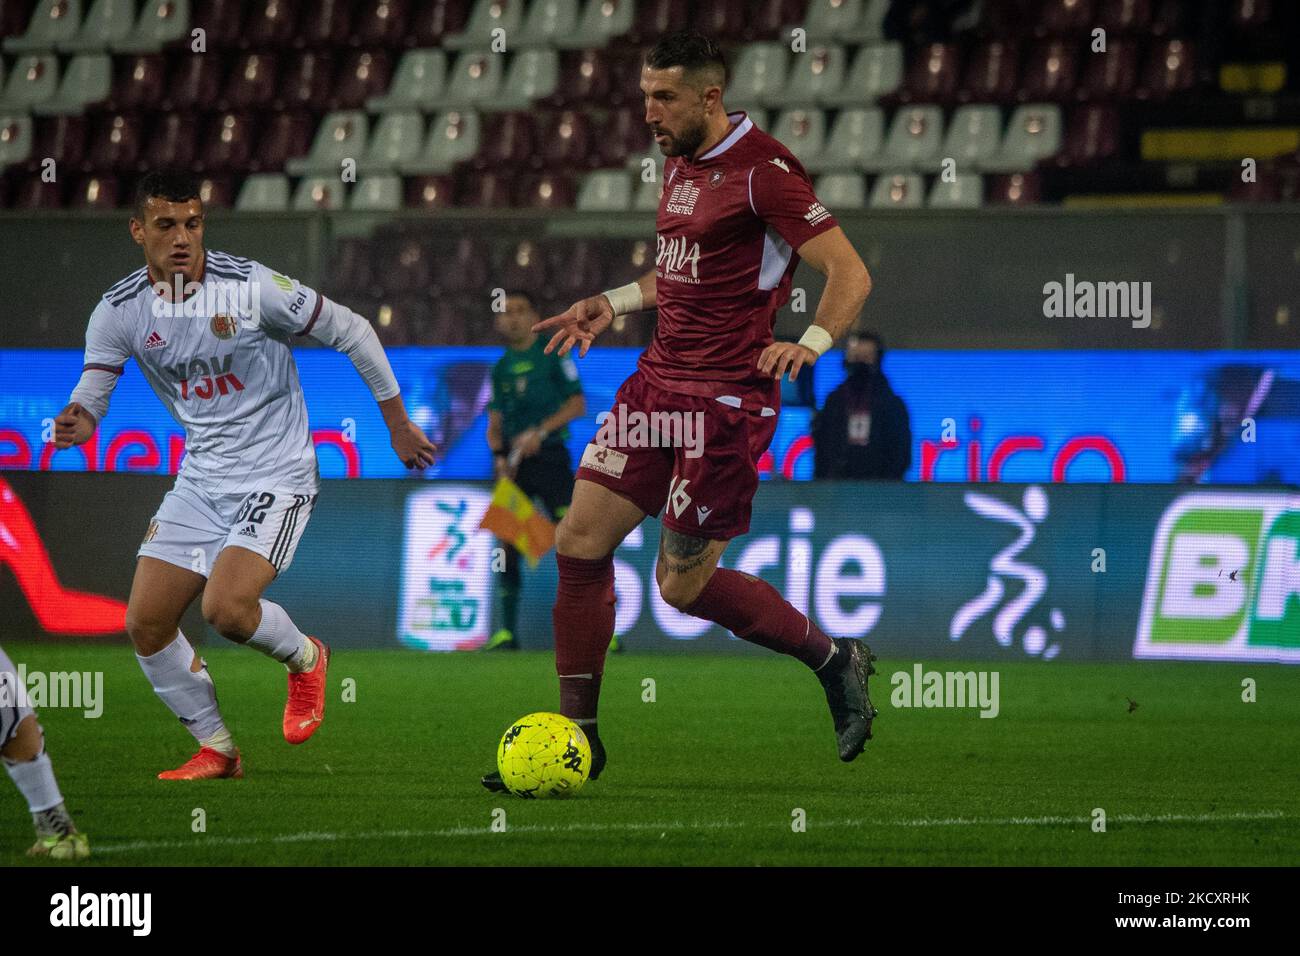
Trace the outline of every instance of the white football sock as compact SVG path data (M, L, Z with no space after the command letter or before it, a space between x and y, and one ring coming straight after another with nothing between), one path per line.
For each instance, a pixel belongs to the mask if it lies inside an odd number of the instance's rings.
M262 599L260 603L262 613L261 622L246 644L283 663L293 672L309 670L314 666L316 658L316 648L313 642L296 627L285 610L279 604Z
M43 750L35 759L28 761L12 762L7 759L3 761L9 775L26 800L32 813L37 814L59 806L63 800L53 773L52 764L47 753Z
M212 738L225 729L216 698L215 686L204 664L198 672L190 670L196 653L183 634L179 632L173 642L154 655L143 657L137 654L140 665L158 696L179 719L199 742Z

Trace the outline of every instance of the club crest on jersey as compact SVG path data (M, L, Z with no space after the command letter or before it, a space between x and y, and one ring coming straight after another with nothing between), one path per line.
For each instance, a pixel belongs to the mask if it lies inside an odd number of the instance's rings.
M229 340L235 336L238 324L233 316L227 314L214 314L211 320L211 330L218 339Z
M715 188L721 184L725 176L725 171L721 169L716 169L711 172L708 181L709 188Z
M772 158L769 162L786 172L790 172L788 164L780 158Z

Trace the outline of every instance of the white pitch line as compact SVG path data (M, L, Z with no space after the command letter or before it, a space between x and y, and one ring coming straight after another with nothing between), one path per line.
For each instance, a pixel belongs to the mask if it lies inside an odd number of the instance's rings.
M434 830L391 830L348 833L344 832L312 831L274 836L214 837L192 840L137 841L119 844L91 845L94 855L177 849L191 850L224 847L369 840L388 840L409 838L434 839L494 835L488 826L457 827ZM1000 818L924 818L891 820L853 819L822 821L808 820L809 828L893 827L916 828L978 826L1037 826L1090 825L1092 817L1043 816ZM554 833L725 830L750 828L752 824L724 821L636 823L578 823L559 825L511 825L505 833ZM1107 818L1112 823L1193 823L1284 819L1289 816L1281 811L1271 810L1220 814L1194 814L1112 815Z

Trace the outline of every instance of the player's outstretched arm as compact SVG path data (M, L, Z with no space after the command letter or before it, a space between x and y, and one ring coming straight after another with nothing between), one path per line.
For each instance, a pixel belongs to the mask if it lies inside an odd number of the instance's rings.
M407 468L416 469L427 468L433 464L437 453L437 448L410 418L400 394L379 402L379 407L390 432L391 444L394 451Z
M819 302L814 322L798 343L774 343L765 349L758 361L759 372L779 379L788 371L790 381L794 381L803 366L812 364L853 326L871 290L873 282L865 265L841 228L835 227L807 241L797 249L799 256L828 278Z
M559 348L559 355L566 355L576 343L579 347L579 357L584 357L596 337L610 326L616 316L655 307L655 272L650 271L634 283L577 301L564 312L535 324L532 332L554 332L544 351L549 354Z
M54 420L55 427L54 438L55 447L60 450L85 443L92 437L97 426L97 419L79 403L71 401Z

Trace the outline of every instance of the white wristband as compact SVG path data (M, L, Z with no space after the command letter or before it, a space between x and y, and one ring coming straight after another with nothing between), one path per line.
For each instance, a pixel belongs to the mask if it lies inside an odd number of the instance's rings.
M809 326L799 341L799 344L812 350L820 357L834 345L834 340L826 330L814 324Z
M616 316L639 311L643 308L643 296L641 288L638 282L632 282L623 286L601 293L609 300Z

